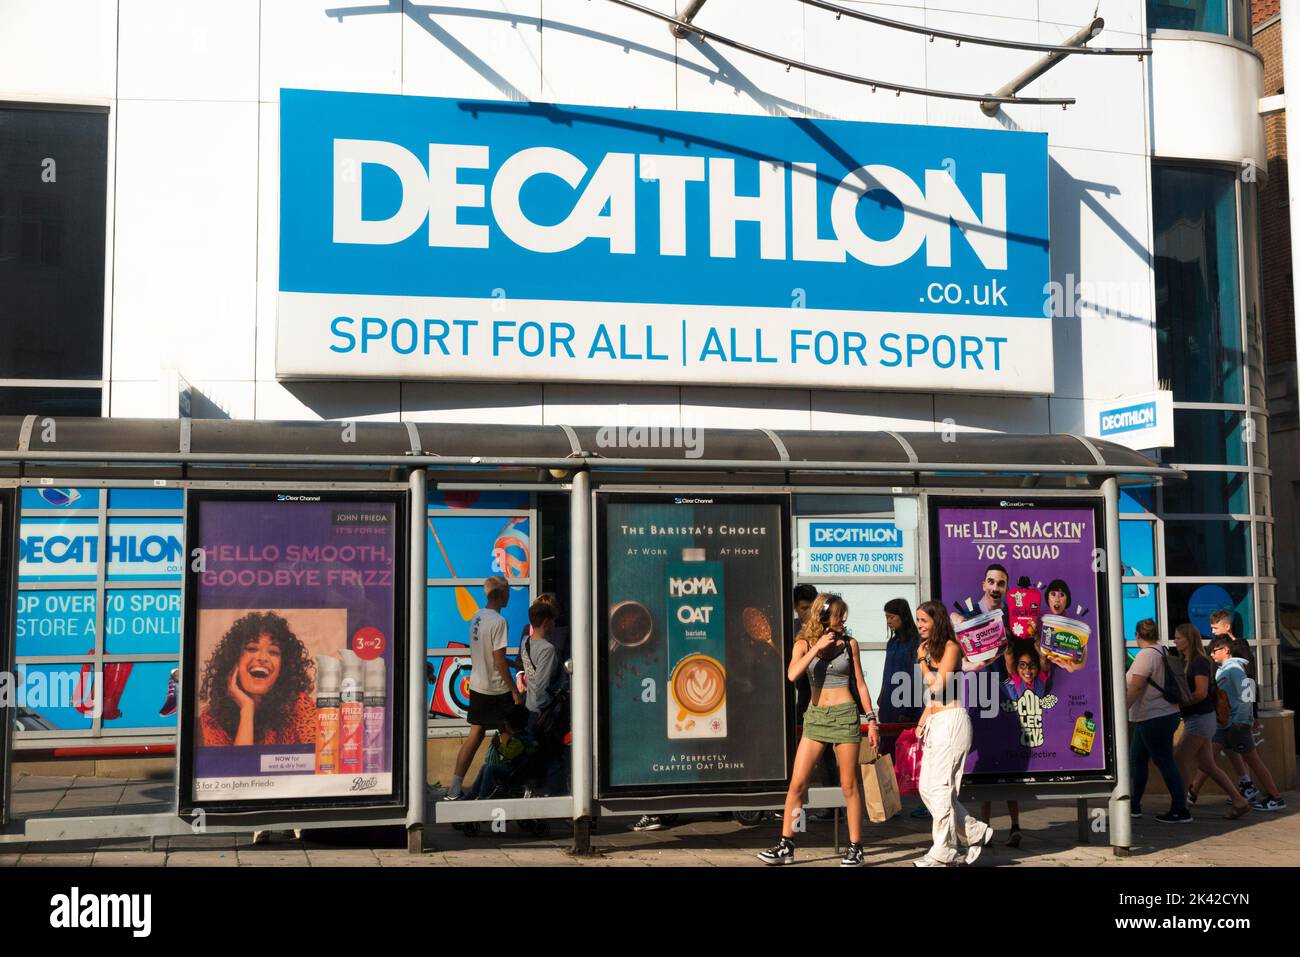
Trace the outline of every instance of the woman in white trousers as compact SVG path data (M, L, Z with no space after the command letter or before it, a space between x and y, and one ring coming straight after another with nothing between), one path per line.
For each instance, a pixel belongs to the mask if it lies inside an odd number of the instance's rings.
M918 735L924 745L918 791L932 817L933 845L926 855L913 862L915 866L951 866L961 863L972 864L993 838L993 828L971 816L958 799L964 767L972 744L972 724L960 695L962 654L949 618L940 602L929 601L917 608L916 623L921 639L918 649L918 660L925 685L927 703L919 722Z

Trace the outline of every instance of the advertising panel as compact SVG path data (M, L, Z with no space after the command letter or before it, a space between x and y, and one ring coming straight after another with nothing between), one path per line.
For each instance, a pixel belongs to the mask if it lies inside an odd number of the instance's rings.
M1094 502L1045 500L932 503L931 537L936 589L952 619L966 664L963 693L974 727L974 741L966 769L977 780L1042 780L1103 776L1111 770L1111 729L1107 720L1105 677L1109 669L1109 641L1099 505Z
M822 388L873 388L1043 394L1053 391L1052 333L1045 302L1049 265L1047 136L1032 132L297 90L280 95L280 251L276 370L280 377L325 377L608 381L806 386L811 374Z
M527 492L431 490L426 519L427 592L426 597L426 642L429 654L426 673L429 679L429 717L431 726L438 722L464 722L468 712L472 661L469 655L469 626L484 602L483 579L499 575L511 583L507 605L499 611L507 621L510 649L514 649L528 628L528 609L532 599L534 575L533 513ZM461 655L444 649L464 649ZM514 651L510 655L513 670Z
M180 641L184 491L174 488L81 488L42 486L21 489L22 513L18 537L19 581L14 621L16 662L16 728L21 735L64 736L106 736L120 730L174 730ZM98 659L99 655L150 656L154 660Z
M190 804L239 808L259 804L393 804L402 793L399 763L403 710L400 705L406 661L401 560L406 535L400 493L191 494L191 538L201 550L187 577L185 710L182 720L182 795Z
M786 651L785 508L779 499L702 496L612 497L601 499L600 680L602 788L610 793L734 790L779 785L788 773Z
M800 575L839 580L869 577L911 576L915 574L915 537L913 532L898 528L891 519L828 518L799 518L799 536L798 569Z

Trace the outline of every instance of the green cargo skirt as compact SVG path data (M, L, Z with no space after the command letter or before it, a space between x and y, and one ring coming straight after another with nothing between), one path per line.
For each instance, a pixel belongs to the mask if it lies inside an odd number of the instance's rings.
M861 736L858 708L855 702L851 701L828 707L809 705L803 719L803 736L811 740L831 745L859 743Z

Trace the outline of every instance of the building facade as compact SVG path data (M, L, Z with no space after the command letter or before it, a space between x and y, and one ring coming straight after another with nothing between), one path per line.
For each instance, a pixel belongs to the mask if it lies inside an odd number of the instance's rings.
M970 0L848 3L847 8L921 29L853 19L794 0L710 0L695 22L714 34L776 55L770 60L694 34L678 39L664 20L610 0L467 0L453 9L415 3L231 2L216 9L150 0L61 4L0 0L0 298L11 304L0 393L3 414L534 424L928 432L1074 433L1109 438L1102 415L1151 402L1173 437L1152 442L1153 455L1188 472L1188 481L1129 491L1124 522L1125 634L1143 617L1157 618L1164 634L1226 606L1257 654L1264 708L1278 707L1277 591L1259 241L1271 156L1257 109L1265 75L1246 0L1101 0L1099 48L1151 48L1153 55L1069 56L1020 94L1074 103L1007 103L987 116L975 102L936 93L990 94L1091 20L1096 0L988 4ZM584 373L554 362L526 370L487 358L451 379L435 370L362 366L346 375L297 361L286 296L300 293L296 240L298 136L323 102L291 90L376 96L348 103L362 114L395 96L419 110L425 98L602 109L612 125L644 116L715 114L720 131L749 117L790 122L811 139L833 120L922 130L965 151L946 157L936 145L917 161L962 183L967 134L1045 136L1043 207L1050 237L1038 307L1039 343L1014 378L914 376L831 366L777 384L745 370L690 379L654 371ZM167 637L117 650L105 647L112 608L89 607L94 648L25 646L30 666L76 668L89 661L171 668L178 646ZM104 495L94 517L180 522L176 502L126 503ZM742 224L731 237L759 281L771 269L765 236ZM495 298L511 301L522 275L503 265ZM786 308L815 308L818 291L791 286ZM168 739L163 717L130 729L137 738ZM949 35L1019 41L1026 49L956 41ZM599 274L568 274L576 302ZM649 10L672 15L673 0L645 0ZM95 721L84 734L112 737L110 722ZM110 589L111 569L100 568L91 588ZM177 585L158 579L150 587L170 595Z

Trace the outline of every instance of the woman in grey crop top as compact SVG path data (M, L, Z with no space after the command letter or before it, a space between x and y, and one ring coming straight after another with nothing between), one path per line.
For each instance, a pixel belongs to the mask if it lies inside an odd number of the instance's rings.
M803 720L803 735L798 747L785 805L781 843L757 856L767 864L786 864L794 860L793 832L813 769L817 767L827 746L833 747L846 802L850 842L840 865L861 867L865 862L860 844L862 804L859 794L859 753L861 733L859 702L865 710L870 744L879 747L879 727L862 670L858 643L845 631L849 607L839 595L820 594L815 600L796 639L787 675L792 683L806 673L811 689L811 699Z

